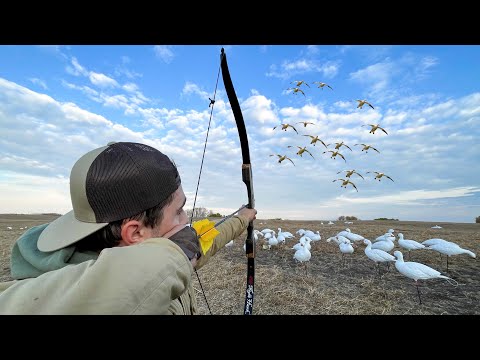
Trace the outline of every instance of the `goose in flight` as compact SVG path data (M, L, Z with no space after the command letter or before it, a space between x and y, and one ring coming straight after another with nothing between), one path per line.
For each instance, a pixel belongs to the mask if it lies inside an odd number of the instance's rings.
M306 96L303 91L300 88L296 87L294 88L287 88L287 90L293 90L293 94L297 95L298 92L302 93L305 97L306 97Z
M340 179L333 180L332 182L338 181L338 180L342 181L342 183L341 187L347 188L345 187L349 184L350 184L355 188L358 193L358 190L354 183L352 182L348 179L344 179L340 178Z
M352 149L342 141L340 142L336 142L335 150L339 150L342 146L344 146L351 150L352 152ZM328 145L330 145L329 143Z
M278 163L280 163L285 160L288 160L295 166L294 162L288 157L285 155L281 156L283 155L275 154L277 155L273 154L269 156L277 156L279 158Z
M372 149L378 152L379 153L380 153L377 149L370 145L365 144L361 143L363 144L356 144L353 146L362 145L363 147L361 151L365 151L367 154L369 149Z
M310 87L307 82L306 82L302 80L296 80L289 83L291 84L295 84L295 85L297 88L301 86L303 84L304 84L309 87Z
M316 125L314 123L305 121L301 121L303 122L299 122L296 124L304 124L304 128L305 127L309 124Z
M364 124L363 126L362 124L362 128L364 126L370 126L371 128L369 132L370 133L374 134L377 129L379 129L381 130L388 135L387 131L383 128L378 125L380 124Z
M295 127L287 123L283 124L284 123L280 124L282 126L281 130L287 131L288 127L291 127L298 135L298 132ZM273 130L274 130L279 126L275 126L274 128L273 126Z
M337 159L336 158L337 155L343 158L346 163L346 160L342 154L337 151L333 151L331 150L329 151L325 151L322 153L330 152L332 153L331 158Z
M366 100L361 100L357 99L358 104L357 108L363 109L363 105L367 104L369 106L373 109L375 108Z
M300 80L293 80L295 81L290 81L290 84L295 84L295 87L299 87L303 84L308 85L306 86L310 87L306 81Z
M363 179L365 178L355 170L344 170L342 171L337 172L337 174L339 174L344 171L345 171L346 173L346 177L349 178L354 174L356 174L362 178Z
M312 139L310 144L313 144L315 147L315 143L318 141L320 141L328 150L328 145L324 143L321 139L319 139L318 135L314 137L315 136L309 135L301 135L303 136L307 136L311 138Z
M378 171L370 172L371 171L365 173L369 174L367 173L373 173L378 174L375 177L379 182L382 177L385 177L389 179L393 182L395 181L389 176L381 172L376 172Z
M312 82L318 84L318 88L322 88L322 91L325 86L326 86L332 90L334 89L329 85L323 82L316 81Z
M436 278L440 278L445 279L450 282L455 280L443 275L438 271L430 267L420 263L416 262L404 262L402 253L398 250L393 253L396 259L395 266L398 271L405 276L410 278L414 280L420 304L422 303L418 286L418 280L423 280Z
M313 155L306 149L306 146L302 148L303 147L297 146L296 147L300 149L299 150L296 154L302 156L303 158L302 154L305 152L309 153L312 158L314 159ZM293 146L288 146L288 148L295 147Z

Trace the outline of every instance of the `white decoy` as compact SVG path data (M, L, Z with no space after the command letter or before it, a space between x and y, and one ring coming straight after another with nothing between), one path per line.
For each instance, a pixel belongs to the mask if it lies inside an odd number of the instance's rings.
M364 237L358 234L352 233L350 229L348 228L346 228L346 230L340 232L336 235L340 235L345 237L353 241L361 241L365 239Z
M334 236L327 239L326 242L334 241L337 245L339 245L343 242L350 243L352 242L348 239L340 235L336 235L338 236Z
M344 266L345 262L344 258L345 254L352 254L354 251L354 249L351 243L349 242L342 241L339 245L339 248L342 254L342 266Z
M253 234L253 235L256 241L257 239L258 241L259 236L263 236L262 237L265 235L258 230L254 229Z
M230 248L233 247L234 243L234 240L232 240L226 244L225 245L226 248Z
M392 261L396 261L395 257L388 253L382 250L378 249L373 249L371 248L372 244L370 240L364 238L363 243L368 246L365 249L365 253L368 258L374 261L380 275L380 270L379 263L382 262L386 262L388 263Z
M394 242L388 238L382 241L378 241L373 244L372 244L371 248L374 249L379 249L384 251L388 253L393 250L395 246Z
M409 258L410 260L410 251L413 250L424 249L425 245L413 240L405 239L403 233L398 233L398 238L399 236L398 242L399 246L407 250L408 250Z
M443 239L437 238L432 238L424 241L421 243L425 246L429 246L439 244L450 244L459 247L459 245L453 242L448 241Z
M276 237L274 232L271 237L268 240L269 249L271 246L275 246L279 244L279 242Z
M387 239L393 241L395 241L395 236L391 233L388 232L376 238L373 242L375 242L382 241Z
M345 230L349 232L349 234L348 236L344 236L351 240L356 242L357 241L362 241L366 238L361 235L351 232L352 231L348 228Z
M455 244L447 244L443 243L441 244L435 244L428 247L428 249L430 249L438 252L442 254L447 255L447 269L446 271L448 272L448 262L449 257L453 255L466 254L474 258L476 258L476 254L469 250L465 249L464 249Z
M443 227L436 225L430 228L434 229L440 229Z
M307 248L309 250L311 250L311 240L309 237L303 236L299 241L299 243L295 244L291 249L298 250L303 246Z
M277 238L278 236L278 235L282 234L285 238L285 239L292 238L295 236L289 232L284 232L280 229L282 228L278 228Z
M265 236L266 233L271 233L275 231L272 230L267 228L262 230L261 229L261 234L262 232Z
M340 241L339 241L337 236L333 236L326 239L327 244L328 243L332 241L334 241L338 246L340 243Z
M299 234L301 237L305 232L305 230L304 229L300 229L296 231L296 234Z
M268 232L264 234L264 239L268 239L267 240L271 238L272 236L272 232Z
M321 240L321 236L319 232L319 231L314 232L309 230L307 230L304 235L305 236L309 237L313 242Z
M301 263L305 263L305 274L307 274L307 263L311 258L311 254L307 247L306 246L302 246L301 249L298 250L294 253L293 258Z
M422 242L422 244L428 248L428 246L439 244L449 244L453 246L460 247L459 245L453 242L448 241L443 239L437 238L430 238L432 239L428 239ZM442 258L442 254L440 253L439 252L440 260L440 262Z
M443 275L438 271L432 268L420 263L416 262L404 262L403 258L403 254L398 250L393 253L397 260L395 264L396 269L402 274L414 280L418 295L420 304L422 303L418 286L418 280L423 280L435 278L440 278L450 280L456 282L455 280Z

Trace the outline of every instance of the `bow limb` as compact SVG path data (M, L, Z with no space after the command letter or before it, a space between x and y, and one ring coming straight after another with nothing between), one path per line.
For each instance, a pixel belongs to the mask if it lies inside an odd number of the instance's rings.
M239 134L243 162L242 167L242 179L246 186L248 195L248 203L247 207L251 209L255 206L254 201L254 197L252 175L252 165L251 167L248 139L245 124L239 103L233 85L230 75L227 62L226 55L223 48L221 50L221 68L223 80L228 98L233 112ZM253 221L250 221L247 230L246 246L247 266L247 281L245 297L244 315L251 315L253 310L254 288L254 253L255 247L253 233Z

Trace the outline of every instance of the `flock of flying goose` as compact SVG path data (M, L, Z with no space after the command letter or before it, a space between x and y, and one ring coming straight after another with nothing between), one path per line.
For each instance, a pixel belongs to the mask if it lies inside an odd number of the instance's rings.
M456 243L438 238L434 238L419 242L409 239L405 239L403 233L398 233L398 241L393 233L395 229L390 229L384 234L373 240L367 239L361 235L352 232L348 228L325 240L328 243L332 242L338 245L342 258L342 265L345 265L345 254L353 254L357 242L365 245L364 254L375 263L376 270L380 273L380 263L386 263L388 267L390 262L394 262L396 270L406 277L414 280L420 304L421 299L417 281L438 278L444 279L456 285L456 281L442 274L438 271L422 263L405 260L402 252L394 249L398 245L407 255L409 260L412 251L425 250L432 250L447 256L447 273L448 271L448 258L453 255L466 254L475 259L476 254L469 250L462 248ZM311 258L311 243L322 239L319 231L299 229L296 233L300 238L298 242L289 249L295 250L292 258L305 265L305 272L307 268L307 263ZM278 228L278 232L267 228L260 231L254 230L255 241L264 238L263 249L269 249L296 237L289 232L285 232Z
M329 146L334 144L327 144L316 135L304 134L300 134L293 124L283 123L272 128L274 130L280 127L282 131L287 131L290 127L296 134L309 137L311 140L309 145L315 146L317 142L321 142L326 149L322 154L330 154L330 158L335 159L338 157L343 159L345 163L347 161L344 155L340 152L342 147L342 146L352 151L352 148L343 142L343 141L335 143L335 147L329 150ZM302 85L309 87L311 86L304 80L294 80L289 83L295 86L287 89L287 90L291 90L292 94L296 95L300 93L306 97L304 92L301 88ZM333 180L333 182L342 181L341 187L347 188L347 185L351 185L358 193L358 188L351 180L349 170L347 170L346 178L341 178ZM307 148L308 145L304 146L294 145L290 145L286 148L298 148L296 155L303 157L304 152L308 154L315 160L314 156ZM286 160L290 161L295 167L295 162L286 154L270 154L269 157L277 157L277 162L281 163ZM365 124L361 127L368 126L370 127L369 133L374 134L378 129L388 135L388 132L378 124ZM379 153L381 152L371 145L362 143L356 144L353 146L362 146L361 151L367 153L369 149L373 150ZM357 108L362 109L364 105L367 105L373 109L375 109L373 105L365 99L357 99ZM376 173L375 179L379 181L383 177L387 178L393 181L391 177L381 172L373 171L369 171L366 173ZM317 87L322 89L327 87L333 90L331 86L323 82L318 81L314 81L311 83L319 85ZM303 128L305 128L309 125L315 125L313 122L303 121L296 124L303 124Z

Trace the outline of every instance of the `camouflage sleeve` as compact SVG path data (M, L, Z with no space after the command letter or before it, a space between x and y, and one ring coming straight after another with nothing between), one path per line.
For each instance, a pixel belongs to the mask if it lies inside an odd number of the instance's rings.
M211 256L213 256L219 249L223 248L226 244L232 240L237 238L245 231L248 226L248 218L241 216L237 215L227 220L223 223L218 226L217 230L220 232L214 240L213 244L206 254L202 254L196 265L196 269L200 268L207 263Z

